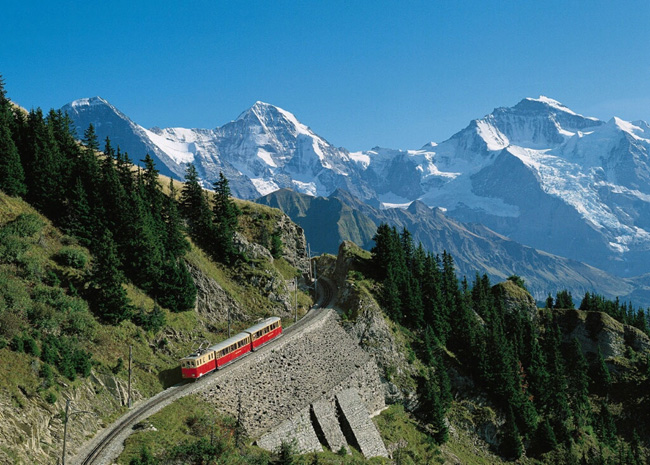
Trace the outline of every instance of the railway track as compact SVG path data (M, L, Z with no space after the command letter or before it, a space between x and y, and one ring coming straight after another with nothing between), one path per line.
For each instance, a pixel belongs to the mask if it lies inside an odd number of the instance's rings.
M233 366L237 366L238 361L193 382L182 382L163 391L151 398L136 406L113 424L108 427L83 448L74 461L70 462L79 465L108 465L118 456L122 449L123 441L133 432L133 426L152 415L181 397L191 394L217 379L227 375ZM317 283L317 302L303 318L285 330L282 339L286 340L300 333L316 321L325 312L319 311L332 306L335 294L332 282L325 278L320 278ZM276 347L276 343L271 343L252 353L248 357L263 353Z

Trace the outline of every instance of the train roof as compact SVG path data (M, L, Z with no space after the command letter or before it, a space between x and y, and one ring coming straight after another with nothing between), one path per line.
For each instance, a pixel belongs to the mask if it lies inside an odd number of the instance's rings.
M246 332L253 333L277 321L281 321L279 317L270 317L250 327L245 330Z
M223 341L212 346L207 349L209 351L217 351L229 346L237 342L250 336L247 332L241 332Z
M208 352L217 351L229 346L234 343L239 341L249 336L249 334L245 332L241 332L232 337L225 340L198 352L193 353L187 356L182 358L181 360L189 360L198 358L204 354Z

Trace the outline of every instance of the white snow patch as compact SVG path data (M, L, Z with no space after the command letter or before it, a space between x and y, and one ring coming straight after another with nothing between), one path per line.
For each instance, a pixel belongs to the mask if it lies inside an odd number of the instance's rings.
M509 145L509 139L495 127L483 119L477 121L477 131L480 137L486 142L488 150L495 151L501 150Z
M193 163L195 156L194 152L196 149L194 142L184 142L172 139L163 135L158 135L153 132L143 128L143 130L149 139L165 153L177 163L182 164Z
M349 154L350 159L354 162L361 166L363 169L367 169L370 164L371 160L371 157L366 153L368 152L353 152Z
M270 153L262 148L257 149L257 156L267 165L271 167L277 167L277 165L274 160L271 153Z
M251 182L252 182L254 186L260 194L262 196L269 194L275 191L279 190L279 186L274 182L272 180L268 180L263 178L251 178Z
M304 182L293 180L292 182L298 192L299 192L313 196L317 196L318 192L317 191L317 187L315 182Z
M410 206L411 202L403 203L385 203L381 202L383 203L381 204L384 209L388 209L397 208L406 209Z

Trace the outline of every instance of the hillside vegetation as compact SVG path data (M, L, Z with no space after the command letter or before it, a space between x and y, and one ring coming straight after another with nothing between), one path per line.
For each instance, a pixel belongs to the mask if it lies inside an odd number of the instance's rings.
M521 278L514 276L494 287L486 276L476 276L472 284L457 279L451 255L435 256L414 245L409 232L382 225L378 230L370 259L348 242L341 247L333 276L344 290L340 291L340 301L350 322L351 331L375 355L399 400L410 412L417 428L440 445L441 461L448 460L452 463L493 463L497 461L515 461L523 463L617 463L646 464L649 432L650 343L647 311L589 294L576 311L570 294L564 290L548 300L545 309L537 309ZM369 310L378 305L390 320L391 336L381 329L387 326ZM414 463L421 463L422 449L405 443L404 451ZM392 345L408 356L401 358L383 349Z
M65 114L35 110L27 114L10 104L0 83L0 321L0 463L52 463L61 457L65 403L72 400L72 411L86 411L72 419L68 429L68 455L100 428L124 413L128 399L128 354L130 345L133 353L132 400L148 397L181 380L177 361L206 341L212 343L227 338L228 314L235 332L270 314L283 317L285 326L291 324L295 304L288 284L308 268L303 234L280 211L230 199L225 177L221 188L210 194L201 189L199 198L190 196L191 182L180 186L160 177L150 158L145 157L146 169L135 169L128 158L106 140L101 153L91 127L85 131L84 143L80 146ZM191 216L204 207L202 230L196 229ZM303 313L311 304L311 299L304 291L297 294Z

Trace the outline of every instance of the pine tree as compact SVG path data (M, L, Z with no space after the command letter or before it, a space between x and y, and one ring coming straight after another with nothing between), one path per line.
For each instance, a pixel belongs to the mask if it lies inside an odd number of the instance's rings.
M77 237L82 245L88 247L93 243L93 239L96 228L85 189L81 180L77 178L72 189L67 207L66 220L65 218L66 229L68 233Z
M192 238L205 250L212 252L212 244L214 240L214 227L213 214L210 208L205 194L199 183L198 174L193 164L187 166L185 181L181 194L181 210L187 221L188 230Z
M214 213L215 231L217 240L216 249L216 254L219 259L226 263L232 263L239 254L234 245L234 237L235 233L238 228L238 219L241 214L241 212L232 199L228 180L220 171L219 178L214 184L215 191L213 213Z
M555 308L566 309L573 309L575 308L571 293L565 289L558 292L556 296Z
M398 284L397 274L394 270L393 266L389 266L387 272L386 278L383 282L382 291L382 297L381 299L383 307L387 313L394 321L399 322L402 320L402 304Z
M433 428L434 432L433 437L439 445L447 442L449 435L448 428L445 419L445 409L443 403L440 398L439 385L433 370L429 370L427 376L424 380L421 398L422 402L421 410L425 419Z
M440 400L443 407L446 411L450 407L452 399L451 385L448 373L443 361L441 357L437 357L435 361L435 372L438 384L440 395Z
M549 451L557 449L557 439L547 418L539 423L535 435L535 444L536 448L539 453L545 453Z
M99 151L99 144L96 132L93 124L91 123L88 127L84 132L84 136L82 140L83 145L85 146L87 151L91 152L92 155L95 152Z
M392 237L390 225L384 223L379 225L373 239L375 245L371 248L373 267L376 271L378 280L382 280L386 277L392 253Z
M588 374L588 364L582 352L582 348L577 338L573 338L567 357L566 371L568 383L568 392L572 409L577 427L583 427L587 425L591 416L590 406L588 396L589 379Z
M126 281L120 269L120 264L117 253L117 249L110 231L105 230L97 244L91 278L92 288L91 299L99 315L109 323L116 324L123 320L130 318L132 310L127 297L126 292L122 285Z
M553 309L554 307L554 301L550 293L549 293L546 299L545 304L545 308L548 309Z
M523 444L515 420L514 414L511 406L508 406L507 410L506 421L503 430L502 439L500 447L501 454L508 458L517 459L523 454Z
M545 370L548 375L546 379L547 385L538 387L542 408L547 414L556 434L558 441L563 442L569 439L568 423L571 416L567 395L567 387L565 363L560 350L561 342L561 334L558 327L554 322L547 325L543 341L544 356L546 363Z
M616 437L617 429L613 418L609 410L607 403L603 400L600 406L600 411L595 422L598 435L602 442L612 447L616 445Z
M28 142L25 158L23 162L28 188L28 194L27 199L42 212L52 219L59 220L62 209L65 189L65 178L63 170L62 157L50 126L46 123L41 110L37 109L29 114L28 123Z
M0 74L0 189L9 195L14 196L21 196L25 195L27 191L27 187L25 183L25 176L18 150L14 141L12 132L13 120L13 112L11 107L11 103L6 97L3 78Z
M599 345L597 351L597 356L592 366L591 375L591 379L595 390L603 394L608 392L612 381L610 373L603 356L603 355Z

